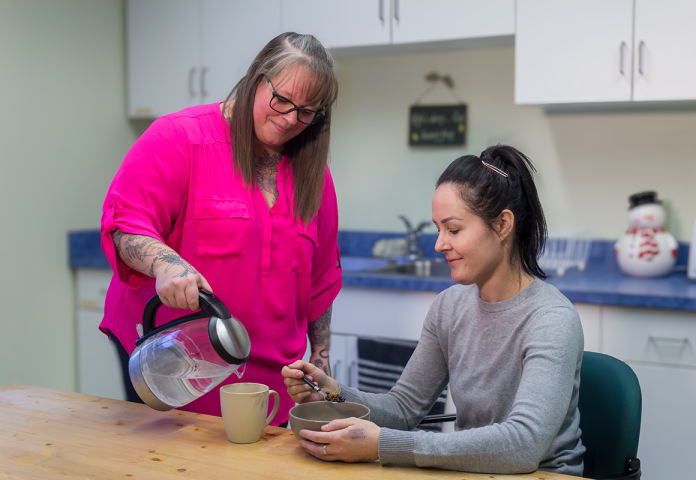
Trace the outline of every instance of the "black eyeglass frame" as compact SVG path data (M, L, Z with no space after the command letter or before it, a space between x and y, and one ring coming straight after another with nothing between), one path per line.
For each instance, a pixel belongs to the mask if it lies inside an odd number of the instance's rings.
M294 104L293 102L279 94L275 91L267 75L263 74L269 86L272 96L269 105L273 110L281 114L287 114L294 111L297 111L297 120L306 125L310 125L317 124L325 118L326 114L318 111L299 107ZM286 111L280 111L273 107L272 102L277 97L282 101L290 104L294 107ZM310 123L302 121L299 116L300 112L313 113L314 117Z

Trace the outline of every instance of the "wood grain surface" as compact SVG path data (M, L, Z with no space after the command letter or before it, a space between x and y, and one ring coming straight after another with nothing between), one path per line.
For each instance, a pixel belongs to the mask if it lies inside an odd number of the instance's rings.
M486 475L407 467L382 467L378 462L362 463L324 462L309 455L301 448L290 430L267 426L261 441L252 444L242 445L230 443L226 436L221 418L181 411L157 412L144 405L39 387L8 385L0 388L0 479L63 479L67 478L106 479L166 479L170 478L231 479L362 479L460 479L557 480L578 478L542 472L526 475Z

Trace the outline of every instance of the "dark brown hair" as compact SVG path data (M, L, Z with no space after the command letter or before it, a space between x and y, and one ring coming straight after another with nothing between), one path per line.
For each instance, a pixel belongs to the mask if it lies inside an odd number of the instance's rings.
M226 100L234 100L230 124L233 164L241 174L245 184L250 185L254 183L254 153L253 149L254 129L253 113L255 94L260 83L268 76L272 80L297 68L304 68L310 73L308 82L304 86L308 103L320 105L319 110L325 113L325 118L319 123L307 126L305 130L285 144L284 153L289 159L294 179L294 214L306 224L316 215L320 207L328 158L332 106L337 98L338 84L333 68L334 64L331 55L314 36L287 32L276 37L265 46L251 64L246 74L234 88Z
M517 149L504 145L497 145L488 148L481 153L480 157L468 155L459 158L450 164L437 181L436 188L445 183L449 183L458 188L460 196L470 210L482 219L488 227L495 231L494 222L504 209L509 209L515 216L511 257L512 265L518 265L529 274L545 280L546 275L537 262L544 248L547 230L544 214L532 176L536 171L530 159ZM484 165L484 161L494 168Z

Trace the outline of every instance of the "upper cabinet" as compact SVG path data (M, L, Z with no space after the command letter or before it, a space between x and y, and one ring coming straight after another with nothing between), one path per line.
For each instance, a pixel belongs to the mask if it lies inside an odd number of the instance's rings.
M280 0L255 0L251 2L243 0L127 0L128 110L130 118L155 118L194 105L224 100L246 71L254 57L268 41L280 33Z
M382 46L505 36L514 35L514 0L382 0L282 0L282 30L313 34L329 49Z
M359 47L377 45L388 45L390 41L390 0L282 0L282 13L281 30L313 35L319 39L326 48Z
M696 43L696 33L688 24L696 12L696 3L690 0L612 0L588 0L568 2L553 0L517 0L516 23L516 38L515 101L519 104L541 104L586 103L696 99L696 58L693 54L693 47Z
M639 101L696 100L696 30L693 25L696 14L696 3L692 0L635 0L634 54L633 71L634 84L633 99Z
M515 7L515 0L428 0L393 0L392 11L392 44L398 44L478 38L514 35L515 23L514 17Z

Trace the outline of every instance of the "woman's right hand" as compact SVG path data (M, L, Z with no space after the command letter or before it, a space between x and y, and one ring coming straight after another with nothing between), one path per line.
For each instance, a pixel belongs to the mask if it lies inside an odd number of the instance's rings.
M324 373L323 371L312 364L299 360L282 368L282 373L288 393L294 402L299 404L324 400L323 396L308 385L301 379L304 374L321 389L325 392L338 392L339 388L338 384L335 380Z
M192 266L177 254L172 251L170 255L170 262L156 262L157 267L154 270L156 281L156 291L162 302L167 307L197 310L200 308L199 303L199 289L204 289L212 292L212 289L206 279Z

